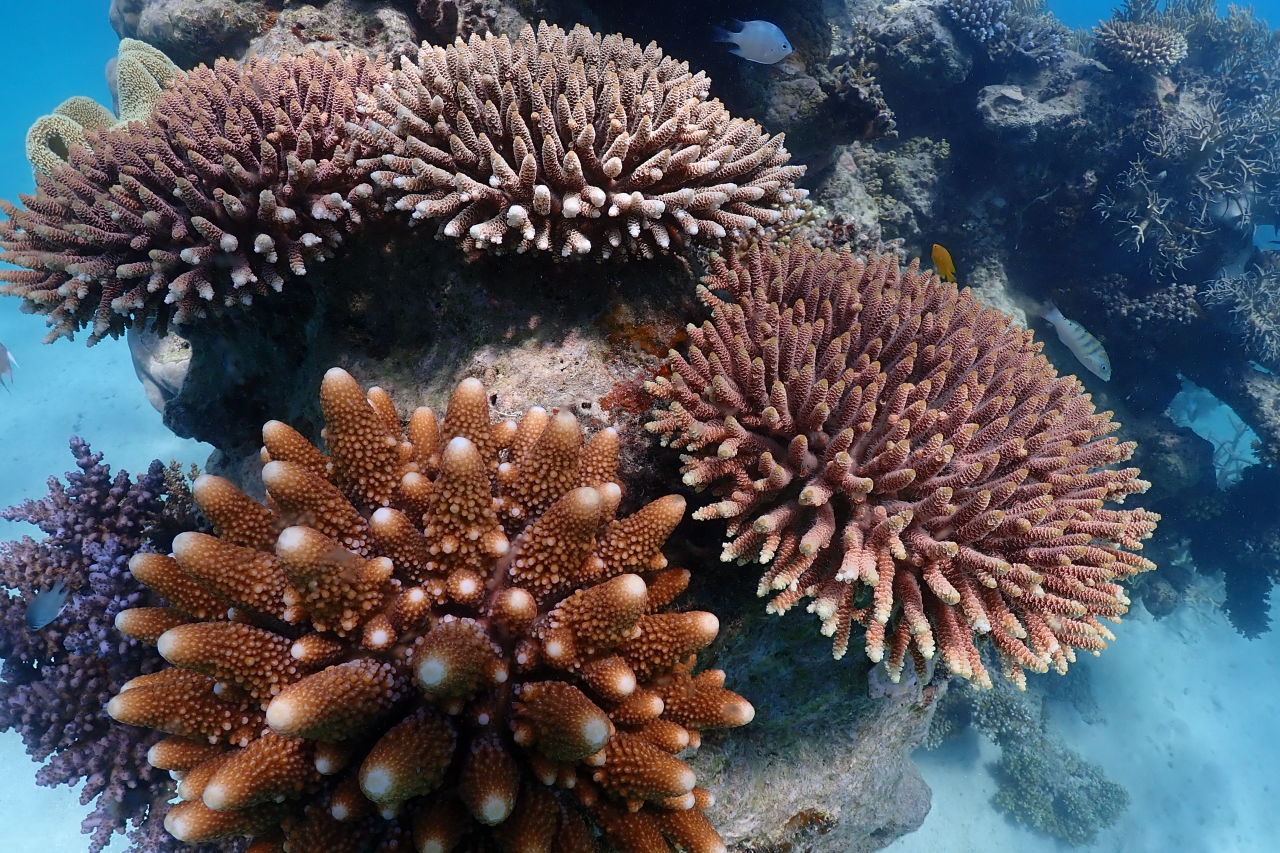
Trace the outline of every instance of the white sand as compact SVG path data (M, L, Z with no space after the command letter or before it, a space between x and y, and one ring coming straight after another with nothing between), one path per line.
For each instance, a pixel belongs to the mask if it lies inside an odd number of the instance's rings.
M1116 632L1118 640L1100 657L1081 661L1089 668L1103 721L1090 726L1069 706L1054 702L1051 711L1056 729L1069 745L1129 791L1131 806L1113 828L1102 833L1089 851L1229 853L1276 850L1280 844L1280 811L1275 800L1280 787L1280 653L1280 636L1274 631L1253 642L1240 637L1210 601L1185 605L1166 620L1154 621L1139 604ZM971 732L932 752L920 750L914 755L934 793L933 809L920 830L890 846L892 853L937 853L941 851L1008 851L1047 853L1073 849L1017 825L988 806L996 786L986 766L1000 757L998 748ZM1273 625L1280 617L1279 608L1273 607Z

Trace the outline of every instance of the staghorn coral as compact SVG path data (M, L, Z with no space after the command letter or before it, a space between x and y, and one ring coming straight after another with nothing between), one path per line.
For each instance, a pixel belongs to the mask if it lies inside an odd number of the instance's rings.
M411 212L413 219L443 220L440 236L459 239L467 250L554 252L559 255L651 256L689 241L718 246L736 244L788 218L806 191L793 187L804 167L790 165L782 135L769 137L755 123L731 117L719 100L708 100L709 81L651 44L646 48L619 36L598 36L582 25L567 32L543 23L536 32L528 26L516 40L490 35L445 47L423 46L415 61L406 61L386 82L360 98L365 125L350 124L350 132L383 156L366 164L396 210Z
M1175 29L1158 23L1130 21L1112 19L1102 22L1094 31L1094 47L1100 58L1109 65L1154 73L1166 73L1187 57L1188 43L1184 35Z
M91 325L90 343L122 332L126 325L184 323L282 289L287 277L304 275L308 264L324 260L362 220L370 192L346 131L346 120L355 116L355 88L370 88L384 71L362 55L307 54L274 62L253 58L242 66L225 60L178 77L158 102L150 119L118 129L90 131L83 146L72 149L69 163L37 178L37 193L21 197L25 208L0 203L9 220L0 224L1 259L24 269L0 271L0 293L21 296L26 309L49 315L50 340Z
M163 470L159 461L135 481L125 472L113 473L82 440L70 439L77 470L67 475L66 485L51 477L48 497L0 511L0 518L33 523L47 535L40 542L27 537L0 545L0 584L15 593L0 596L0 655L4 660L0 689L0 731L17 731L33 759L44 763L35 775L38 785L83 784L80 802L94 806L81 827L91 837L89 851L99 853L115 833L128 831L140 848L154 853L177 848L172 844L145 843L161 826L172 788L166 775L145 765L147 751L157 738L153 733L114 726L102 710L108 700L133 676L158 670L164 662L150 647L115 632L112 619L125 608L157 603L126 569L130 555L150 548L150 531L169 514ZM53 620L35 631L28 625L27 612L35 596L59 586L68 592L65 604Z
M943 7L960 29L981 44L990 46L996 44L1008 34L1008 18L1012 11L1013 0L944 0Z
M1204 302L1229 314L1228 328L1245 346L1250 355L1271 369L1280 369L1280 269L1255 269L1235 275L1226 275L1206 285L1201 295Z
M1031 691L1018 693L1009 686L999 685L993 691L950 689L939 703L929 734L928 748L937 748L948 738L971 726L991 740L1001 751L1000 758L988 766L998 786L990 804L1019 823L1073 846L1095 843L1099 831L1113 826L1129 806L1129 795L1125 788L1107 778L1102 767L1087 761L1064 742L1048 712L1047 697Z
M784 248L754 246L740 261L716 258L699 294L712 318L691 330L688 353L669 356L670 378L660 377L648 387L669 405L646 427L682 451L684 482L697 489L710 487L720 500L695 512L696 519L725 518L730 523L722 559L768 563L758 593L774 595L768 609L781 614L808 597L839 657L847 650L854 621L866 627L866 653L898 678L909 653L920 671L937 651L953 673L990 685L973 638L990 635L1008 678L1025 684L1025 669L1065 671L1078 649L1098 653L1113 636L1100 620L1115 621L1129 605L1119 579L1155 566L1134 552L1155 527L1155 513L1104 508L1104 504L1147 489L1135 468L1111 468L1130 457L1135 445L1104 436L1117 428L1109 413L1098 413L1074 376L1059 377L1029 332L913 264L902 272L891 255L859 259L799 244Z
M743 724L754 715L749 703L723 688L723 672L691 673L695 653L715 639L719 624L711 613L670 611L689 574L667 566L659 549L684 512L684 499L668 495L617 521L617 433L607 428L585 443L575 417L532 409L518 422L492 423L486 390L474 379L457 386L443 419L419 408L403 433L393 403L382 389L363 390L345 370L328 371L320 388L328 456L281 422L266 424L263 477L271 504L258 504L218 477L199 478L193 493L218 535L178 535L172 557L144 553L130 564L134 573L173 606L125 611L116 620L122 632L154 642L173 667L131 681L107 708L116 719L168 733L150 754L151 764L185 774L166 825L177 838L195 842L241 833L258 836L260 849L390 850L412 838L416 849L594 850L588 816L609 843L623 850L669 850L724 850L702 812L711 799L676 753L697 743L702 729Z

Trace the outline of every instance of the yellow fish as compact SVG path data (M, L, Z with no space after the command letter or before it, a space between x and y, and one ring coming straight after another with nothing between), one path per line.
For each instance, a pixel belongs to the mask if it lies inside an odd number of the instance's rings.
M932 247L932 261L939 276L943 281L950 282L956 282L955 270L955 266L951 256L947 249L941 245L935 243Z

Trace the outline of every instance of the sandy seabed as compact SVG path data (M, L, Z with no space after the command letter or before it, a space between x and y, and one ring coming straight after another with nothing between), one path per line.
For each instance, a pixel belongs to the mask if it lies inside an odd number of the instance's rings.
M1280 634L1274 631L1253 642L1239 637L1215 606L1213 581L1205 580L1192 601L1165 620L1153 621L1139 605L1119 628L1117 641L1100 659L1084 658L1079 665L1090 667L1101 719L1089 725L1068 705L1052 706L1054 724L1067 743L1129 790L1132 804L1119 823L1084 850L1126 853L1173 851L1228 853L1274 850L1280 831L1280 737ZM143 396L123 341L107 341L87 350L79 342L40 347L41 321L9 311L0 312L0 338L20 360L9 394L0 393L0 506L44 495L46 477L72 467L65 439L74 433L87 439L115 469L144 470L152 458L202 463L211 448L170 435ZM969 732L916 758L933 790L933 808L922 829L890 846L894 853L984 851L1047 852L1071 849L1011 822L988 805L996 786L986 766L998 758L997 748ZM16 734L0 735L0 850L9 853L79 853L87 847L78 825L85 812L74 789L40 789L32 782L35 770ZM29 531L24 526L0 522L0 535L10 539ZM119 837L109 850L128 849Z

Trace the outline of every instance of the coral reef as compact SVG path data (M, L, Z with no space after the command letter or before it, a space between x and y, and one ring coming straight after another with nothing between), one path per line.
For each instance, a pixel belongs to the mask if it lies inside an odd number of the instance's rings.
M0 655L4 660L0 691L0 730L18 732L33 760L45 762L35 775L38 785L82 784L81 802L94 807L83 823L93 853L103 850L113 834L131 827L130 835L149 852L177 849L172 842L146 846L160 828L172 787L166 775L145 765L147 751L157 738L152 733L115 726L102 709L131 677L158 670L164 663L152 647L118 635L112 622L125 608L154 603L151 593L126 570L130 555L152 548L155 533L169 512L164 470L158 461L135 482L125 471L114 474L84 442L74 437L70 443L77 470L67 475L66 484L50 477L48 497L0 511L0 517L34 524L47 535L39 542L28 537L0 545L0 584L13 592L0 597ZM66 601L46 625L35 627L27 621L38 597L55 594L63 590ZM174 521L193 522L181 512Z
M616 481L618 435L607 428L584 443L576 418L532 408L519 422L492 423L487 392L475 379L460 383L443 418L418 408L403 432L391 396L377 387L365 392L345 370L328 371L321 387L327 456L286 425L272 421L263 428L267 506L252 500L225 480L207 475L194 485L194 500L213 521L216 534L184 533L175 538L172 557L142 554L130 563L135 575L170 601L171 607L125 610L116 620L122 632L154 642L171 667L133 680L107 706L115 719L168 733L148 755L153 765L186 773L165 825L178 838L194 842L247 833L278 849L324 841L327 850L365 850L412 841L417 849L450 849L457 843L571 851L596 849L587 816L609 843L630 849L724 849L702 812L713 801L677 753L698 743L703 729L741 725L755 714L748 702L725 689L721 670L693 673L694 655L715 638L719 623L709 612L673 612L667 606L688 584L689 572L669 567L659 550L684 513L684 499L667 495L615 521L622 494Z
M1098 831L1114 825L1130 804L1127 790L1107 778L1100 767L1084 760L1051 731L1051 721L1040 697L1017 693L1003 686L991 691L949 690L940 703L931 732L932 747L970 726L991 739L1001 750L1001 756L990 768L999 786L991 804L1015 821L1074 846L1094 843Z
M970 38L985 49L990 57L1024 57L1039 64L1048 65L1060 61L1064 55L1063 46L1067 30L1047 10L1044 3L1033 0L1018 2L1011 0L944 0L942 7L957 27Z
M1266 270L1256 269L1237 275L1227 275L1208 284L1200 296L1206 305L1223 309L1231 315L1225 325L1239 337L1252 357L1273 371L1280 371L1280 267Z
M618 36L600 37L581 25L569 32L544 24L514 40L492 35L443 48L425 47L360 102L368 123L351 129L369 148L388 153L369 163L373 181L388 194L395 207L417 219L442 219L441 236L459 239L467 250L550 251L560 255L653 255L690 241L718 246L739 243L792 215L792 205L807 193L793 187L804 168L791 165L781 136L768 136L754 123L731 117L719 100L708 100L709 81L651 45L647 48Z
M1013 4L1012 0L945 0L943 7L951 18L955 21L961 30L978 42L985 45L995 44L1005 37L1009 29L1007 19L1011 12Z
M1 293L23 297L27 309L48 314L52 340L91 324L90 343L148 322L158 330L212 316L276 291L328 256L375 211L371 181L381 187L387 207L413 213L405 219L442 219L441 233L475 249L651 256L690 242L726 247L790 219L807 192L793 186L804 167L791 165L781 136L768 137L753 123L730 117L719 101L706 100L707 79L658 51L617 37L602 38L581 27L569 33L544 25L536 36L528 27L515 41L493 36L421 52L382 84L385 69L362 55L316 54L201 67L177 79L146 122L127 130L96 130L18 206L3 204L10 220L0 225L1 258L24 269L0 273Z
M1119 20L1103 21L1095 30L1095 49L1100 57L1111 66L1155 73L1165 73L1187 57L1188 45L1185 37L1175 29L1155 23Z
M1097 413L1075 377L1059 377L1032 339L1005 316L912 265L902 272L895 257L861 259L800 244L786 248L754 247L741 259L714 258L700 295L712 318L691 329L689 351L669 357L670 378L660 377L648 387L669 405L646 426L682 453L684 483L696 489L710 488L719 500L695 512L695 518L729 520L723 559L769 563L758 590L779 614L808 597L839 658L850 644L853 622L866 627L866 653L897 678L909 654L920 671L937 651L953 673L990 685L973 638L988 635L999 652L1005 677L1024 684L1024 669L1065 671L1078 649L1097 653L1113 636L1100 620L1116 621L1130 603L1118 581L1155 566L1135 552L1154 530L1157 514L1104 507L1147 488L1135 468L1116 469L1136 448L1106 435L1118 428L1108 412Z
M1223 573L1226 596L1223 609L1232 625L1245 637L1255 639L1270 629L1270 600L1272 584L1280 581L1280 531L1275 527L1272 494L1280 485L1280 469L1273 465L1255 465L1244 469L1240 479L1221 492L1212 502L1202 503L1201 515L1186 525L1190 532L1190 551L1198 570L1207 574ZM1232 541L1232 549L1214 549L1212 542Z
M308 54L275 62L251 59L243 67L227 61L177 78L146 122L91 133L87 146L74 149L70 164L37 179L37 194L22 197L25 208L1 205L10 218L0 226L5 261L26 268L0 273L0 293L21 296L29 309L48 314L52 340L91 325L90 343L121 332L128 325L184 323L284 288L285 278L304 275L308 265L324 260L362 220L371 192L346 131L346 120L355 116L355 87L369 88L381 78L382 69L362 56Z

